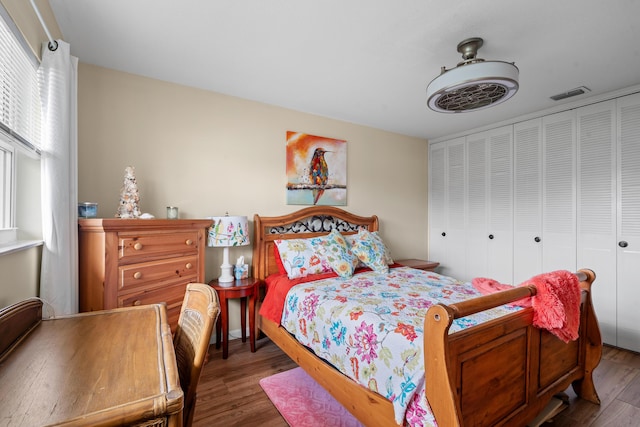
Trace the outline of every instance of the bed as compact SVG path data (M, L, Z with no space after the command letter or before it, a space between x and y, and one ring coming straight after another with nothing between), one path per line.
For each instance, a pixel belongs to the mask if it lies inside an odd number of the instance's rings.
M420 322L423 327L421 358L424 394L432 417L439 426L504 425L525 425L536 417L554 397L571 386L579 397L594 403L600 403L591 374L600 361L602 346L600 332L591 301L590 287L596 276L591 270L581 270L574 275L579 279L579 327L576 340L565 342L546 330L533 326L534 309L530 307L503 311L498 315L453 333L456 322L506 307L511 303L538 293L535 285L521 286L490 294L445 304L439 303L429 306ZM282 268L275 256L274 246L289 239L307 239L330 235L335 230L345 237L357 234L359 230L378 231L378 218L374 216L359 216L335 207L319 207L313 206L287 215L266 217L254 215L253 276L267 283L271 277L281 274ZM395 403L348 377L297 339L278 322L262 315L258 317L257 327L366 426L387 426L401 424ZM388 271L413 281L422 274L432 279L438 275L393 265Z

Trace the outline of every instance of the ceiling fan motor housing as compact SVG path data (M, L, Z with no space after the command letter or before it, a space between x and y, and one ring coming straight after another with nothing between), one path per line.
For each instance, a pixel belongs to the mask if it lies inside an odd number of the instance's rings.
M452 113L474 111L500 104L514 96L519 87L518 80L520 70L512 63L501 61L486 61L477 57L477 50L483 45L483 39L477 37L464 40L458 44L457 50L462 54L463 60L455 68L448 70L443 67L442 72L439 76L432 80L427 89L428 107L436 112Z

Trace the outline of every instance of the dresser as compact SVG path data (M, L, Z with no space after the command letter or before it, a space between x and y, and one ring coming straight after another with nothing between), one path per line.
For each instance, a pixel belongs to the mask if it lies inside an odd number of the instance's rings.
M194 282L205 283L205 262L206 230L211 224L211 220L197 219L140 219L93 218L78 220L79 226L79 309L83 312L164 302L167 307L168 320L172 331L175 331L187 283Z

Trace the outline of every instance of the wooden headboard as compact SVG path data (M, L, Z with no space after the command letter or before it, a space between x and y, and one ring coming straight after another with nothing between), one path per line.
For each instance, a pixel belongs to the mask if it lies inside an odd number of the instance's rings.
M355 234L359 228L365 228L371 231L378 231L378 217L374 215L366 217L356 215L339 208L327 206L312 206L286 215L271 217L263 217L257 214L254 215L253 277L261 280L278 271L273 251L274 241L280 239L305 238L326 235L336 228L342 235Z

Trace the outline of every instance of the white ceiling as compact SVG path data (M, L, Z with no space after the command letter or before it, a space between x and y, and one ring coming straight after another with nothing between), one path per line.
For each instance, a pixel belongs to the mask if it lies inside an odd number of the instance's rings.
M49 0L64 37L80 61L110 68L408 135L432 139L558 106L549 96L583 86L592 90L583 98L640 84L640 1L632 0L315 0ZM520 71L520 90L509 102L481 111L456 114L435 113L426 107L426 86L439 74L441 66L453 67L462 59L456 48L459 42L469 37L482 37L485 42L477 57L514 62ZM578 97L559 102L576 101Z

